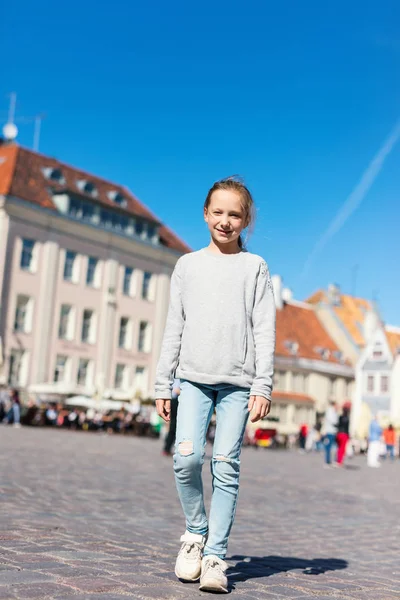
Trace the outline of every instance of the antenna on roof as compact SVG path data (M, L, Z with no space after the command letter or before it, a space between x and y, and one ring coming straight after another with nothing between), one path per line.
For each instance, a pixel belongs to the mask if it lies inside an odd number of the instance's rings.
M2 130L4 137L7 142L12 142L17 136L18 130L14 122L16 101L16 93L12 92L10 95L10 103L9 108L8 119Z
M45 116L43 113L39 114L34 117L34 131L33 150L36 152L40 151L39 150L40 135L41 127L41 123Z
M41 128L41 123L45 116L43 113L33 116L23 117L25 116L15 118L16 97L16 93L12 92L10 95L10 102L8 114L8 120L6 124L3 128L3 134L6 141L11 142L17 137L18 131L17 127L14 121L16 120L20 123L26 124L34 122L33 150L38 153L39 147Z

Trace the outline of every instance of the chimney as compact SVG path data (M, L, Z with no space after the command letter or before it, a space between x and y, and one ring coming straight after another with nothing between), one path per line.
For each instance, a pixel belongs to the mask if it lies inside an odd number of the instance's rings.
M283 302L285 302L286 303L291 301L293 297L293 293L291 289L284 287L282 291L282 296Z
M368 310L365 316L363 327L363 333L365 340L367 344L371 341L376 330L379 322L376 313L372 310Z
M340 286L332 283L328 285L328 298L330 303L335 306L340 306L341 302L341 293Z
M273 275L271 278L273 286L274 297L275 301L276 308L280 310L283 308L283 286L282 277L279 275Z

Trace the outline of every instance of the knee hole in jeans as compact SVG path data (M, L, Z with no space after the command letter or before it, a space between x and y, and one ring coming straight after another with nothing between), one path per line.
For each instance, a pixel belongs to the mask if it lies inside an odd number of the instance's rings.
M193 449L193 442L189 440L190 441L184 441L179 443L178 447L178 451L181 456L188 456L192 454L193 454L194 450Z
M215 461L220 462L231 462L230 459L223 455L216 455L214 458Z

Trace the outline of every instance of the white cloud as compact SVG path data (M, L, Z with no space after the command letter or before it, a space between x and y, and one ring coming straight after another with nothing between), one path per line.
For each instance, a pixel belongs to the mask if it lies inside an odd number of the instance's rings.
M307 259L303 267L302 276L306 275L316 257L329 242L342 228L347 221L355 211L359 207L379 173L387 157L400 137L400 121L398 121L388 137L363 174L360 180L343 204L325 232L321 235Z

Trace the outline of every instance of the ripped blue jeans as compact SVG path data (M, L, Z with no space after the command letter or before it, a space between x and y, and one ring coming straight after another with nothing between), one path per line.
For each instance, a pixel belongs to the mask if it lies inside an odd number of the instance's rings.
M248 405L250 390L226 384L212 385L197 384L182 379L177 418L176 447L174 458L174 468L176 484L179 496L186 519L186 528L189 532L209 536L203 554L212 554L224 558L227 551L228 540L235 514L239 486L240 454L246 425L248 418ZM204 461L207 430L215 407L217 422L211 463L212 483L212 496L209 519L206 514L203 495L202 468Z

